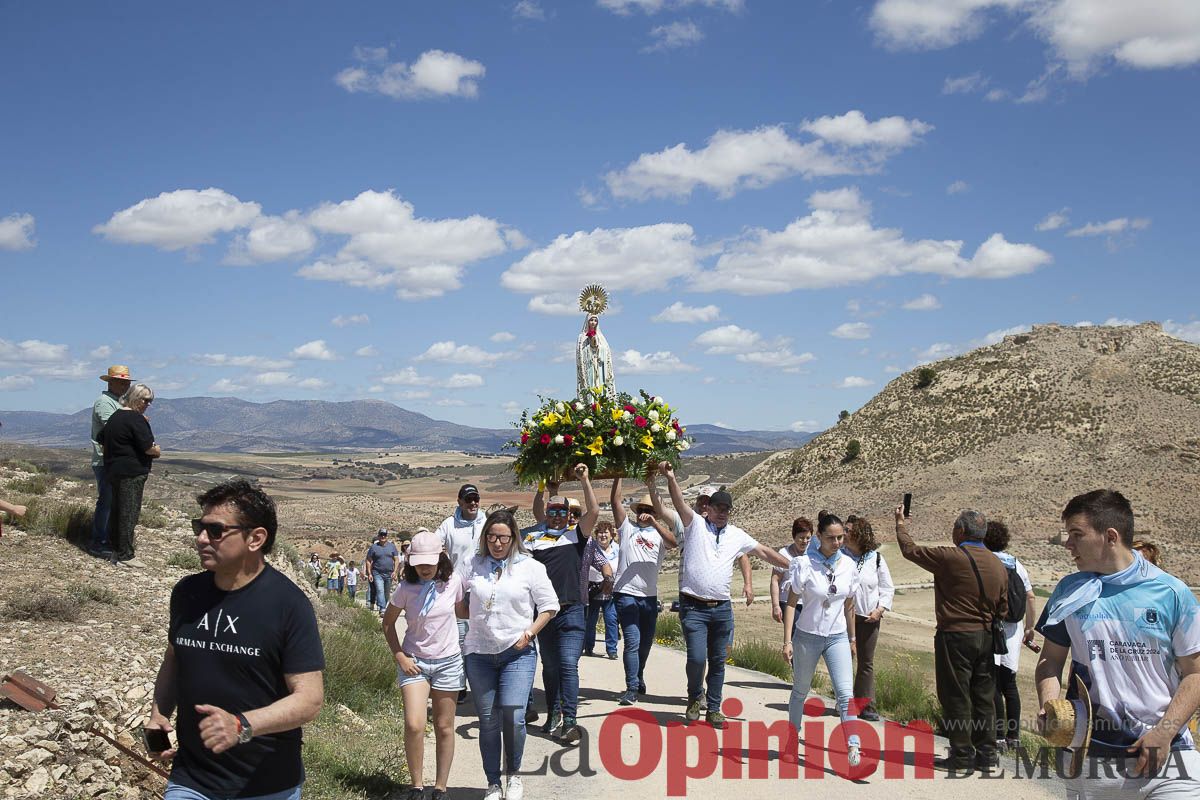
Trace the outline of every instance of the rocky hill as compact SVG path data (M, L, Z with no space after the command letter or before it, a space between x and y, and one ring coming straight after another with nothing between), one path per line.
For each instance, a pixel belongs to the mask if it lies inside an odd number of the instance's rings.
M931 365L933 382L922 387L918 369L898 377L858 411L802 448L772 455L735 485L745 523L778 531L783 542L791 517L824 508L873 516L878 534L891 537L890 513L904 492L912 492L916 534L925 539L945 539L957 510L970 507L1007 522L1026 556L1062 561L1062 570L1071 568L1061 552L1045 543L1062 528L1059 518L1064 503L1075 494L1104 486L1121 490L1135 506L1138 534L1165 545L1167 568L1194 583L1200 582L1200 509L1194 501L1200 491L1200 347L1165 335L1156 323L1125 327L1067 327L1051 324ZM848 459L851 440L859 442L860 454Z

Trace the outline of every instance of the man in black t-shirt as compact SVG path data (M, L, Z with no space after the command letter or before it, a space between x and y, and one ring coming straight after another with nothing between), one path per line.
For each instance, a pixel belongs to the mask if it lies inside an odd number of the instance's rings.
M317 717L323 702L323 653L312 605L298 587L264 561L274 544L278 524L274 503L262 490L238 479L216 486L197 498L203 515L191 522L204 572L179 580L171 593L168 646L156 680L152 712L146 728L177 732L178 743L155 756L174 761L164 800L180 800L273 797L297 799L305 777L301 757L301 726ZM174 727L169 717L179 709Z

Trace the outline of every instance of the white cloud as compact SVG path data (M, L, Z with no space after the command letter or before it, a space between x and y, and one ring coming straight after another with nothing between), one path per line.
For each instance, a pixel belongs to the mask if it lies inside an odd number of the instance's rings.
M169 251L179 250L213 242L215 235L247 227L261 216L261 207L258 203L242 201L221 189L209 188L204 190L184 189L161 193L157 197L144 199L130 207L114 213L108 222L94 227L93 232L113 241L131 244L145 244Z
M914 273L959 278L1002 278L1026 274L1052 261L1050 254L1031 245L1010 243L998 232L982 243L969 260L961 255L964 242L955 240L905 240L900 230L874 227L870 219L870 206L854 188L816 193L810 197L811 215L797 219L781 231L751 229L722 253L714 269L693 278L694 291L707 291L718 285L725 291L746 295L783 293L799 289L826 288L864 282L881 277Z
M514 417L520 414L524 410L522 405L515 401L507 401L500 406L506 415Z
M35 219L33 215L26 213L21 214L13 214L0 219L0 250L20 251L33 248L36 244L33 238L35 227Z
M884 368L884 372L888 374L899 374L904 371L901 367L894 365L886 365Z
M517 337L513 334L506 331L499 331L489 337L490 341L497 343L506 343L514 341Z
M913 311L927 311L936 310L941 308L941 304L938 298L931 294L926 293L906 302L902 306L903 309Z
M440 398L435 400L433 404L439 407L460 407L469 405L466 401L456 398Z
M483 377L477 374L465 373L455 373L450 378L440 379L418 373L414 367L406 367L399 371L386 375L381 380L383 384L392 385L454 389L474 388L485 385Z
M108 359L112 354L112 348L107 345L101 345L89 352L89 357L93 359Z
M509 357L508 353L495 353L485 351L473 345L459 345L452 341L446 341L436 342L414 360L459 364L490 366Z
M761 349L764 344L763 338L759 333L731 324L705 331L695 338L695 343L705 348L705 354L710 355L729 355L749 352L757 349Z
M64 344L54 344L35 339L13 342L0 338L0 364L40 364L61 363L69 360L69 347Z
M484 381L483 377L477 374L468 373L464 374L459 373L455 373L441 384L444 388L451 389L455 389L476 388L484 385Z
M297 274L309 279L341 282L360 288L395 288L398 298L409 300L432 298L460 288L465 265L505 252L510 246L511 232L495 220L476 215L465 218L432 220L415 217L413 205L390 192L367 190L353 199L336 204L324 203L309 215L309 223L320 232L349 236L348 241L334 257L315 261L301 268Z
M579 314L576 295L580 288L601 276L608 291L631 291L635 293L665 289L672 280L693 274L698 267L700 252L693 242L694 234L690 225L661 223L637 228L603 229L561 235L544 248L531 252L502 274L500 284L514 292L537 294L529 303L529 310L541 313L575 316Z
M636 350L630 349L619 354L620 371L625 374L666 374L698 371L697 367L684 363L675 355L667 350L644 354Z
M432 397L432 392L425 390L406 390L396 394L396 398L403 400L414 400L427 399Z
M1006 328L992 331L979 338L972 339L964 344L954 344L946 342L938 342L917 353L917 365L924 364L956 356L971 349L998 344L1007 336L1025 333L1031 331L1031 326L1027 324L1021 324ZM888 367L888 372L895 368Z
M281 359L273 359L254 355L234 356L223 354L202 354L194 357L195 361L201 365L218 367L220 366L241 367L265 370L275 370L286 369L294 364L291 360Z
M211 385L207 391L219 394L233 394L249 392L257 393L266 390L285 388L295 388L311 390L320 390L330 387L329 382L318 378L300 378L286 371L274 370L256 374L237 380L222 378Z
M1006 337L1012 335L1027 333L1031 330L1031 326L1026 324L1014 326L1008 328L992 331L985 335L982 340L975 340L971 342L972 347L988 346L1000 343Z
M872 330L870 324L863 322L848 322L838 326L830 332L830 335L838 338L847 339L864 340L870 338Z
M1177 323L1168 319L1162 325L1163 331L1168 334L1176 338L1196 344L1200 344L1200 321L1193 321L1186 323Z
M380 384L374 384L368 387L367 392L371 394L380 394L385 392L387 388Z
M737 354L736 359L741 362L774 369L781 369L786 372L797 372L800 366L815 360L815 356L809 352L795 354L790 347L784 345L774 349L766 350L761 350Z
M791 137L782 125L767 126L751 131L717 130L702 149L692 150L683 142L654 153L643 153L631 164L603 176L610 193L618 199L683 198L702 186L725 198L745 189L758 189L798 174L807 178L875 172L891 155L914 144L933 127L919 120L893 116L871 122L857 109L841 115L806 121L799 128L815 137L807 142Z
M946 193L949 195L954 195L964 193L970 190L970 185L965 181L957 180L946 186Z
M978 36L992 18L1001 17L1006 12L1021 16L1050 45L1054 57L1065 64L1072 75L1085 76L1110 59L1130 68L1151 69L1182 67L1200 62L1200 12L1193 0L1144 0L1134 3L1104 0L878 0L871 14L870 24L881 42L890 47L904 49L932 49L948 47Z
M329 382L325 380L317 378L307 378L298 381L296 385L298 388L314 390L319 390L327 388L331 385Z
M942 89L942 94L968 94L982 91L990 83L990 79L978 72L954 78L946 77Z
M961 348L946 342L937 342L917 354L918 363L921 364L944 359L956 355L961 352Z
M0 391L21 391L30 388L34 385L33 379L26 375L10 375L6 376L0 376Z
M1144 230L1150 226L1151 220L1147 218L1131 218L1122 217L1099 223L1088 223L1080 227L1068 231L1066 235L1072 237L1109 236L1129 231Z
M478 96L479 82L487 71L481 62L468 59L455 53L435 49L424 52L410 65L403 62L388 62L387 48L355 48L355 58L360 64L343 70L335 76L335 83L351 93L362 92L379 93L394 99L411 100L439 97L459 97L474 98Z
M744 0L598 0L598 6L625 16L636 11L651 15L667 10L676 10L691 6L699 6L735 12L740 12L744 7Z
M371 345L366 345L355 350L355 356L360 357L373 357L378 355L377 349Z
M1051 231L1059 229L1069 224L1068 207L1065 207L1057 211L1051 212L1044 218L1034 226L1036 231Z
M652 28L650 32L653 43L643 48L642 52L655 52L697 45L704 39L704 33L692 20L685 21L677 21Z
M545 12L536 0L520 0L513 8L513 16L520 19L533 20L541 21L545 19Z
M371 318L366 314L354 314L352 315L339 315L334 317L330 322L336 327L344 327L354 325L362 325L369 324Z
M317 242L316 236L304 221L298 211L290 211L282 216L261 216L254 220L246 233L238 235L230 245L225 261L230 264L245 265L276 261L305 255L313 249Z
M815 420L800 420L790 424L787 429L793 432L809 432L821 429L820 423Z
M681 302L677 301L660 312L651 319L655 322L684 323L712 322L720 318L720 308L715 305L708 305L700 307L688 306Z
M847 376L840 381L835 388L844 389L852 389L870 387L874 382L864 377L856 376Z
M290 356L296 359L328 361L338 360L338 355L329 348L324 340L318 339L306 343L297 347L291 351Z
M1106 327L1121 327L1139 325L1138 321L1128 318L1110 317L1100 324Z
M228 378L221 378L210 386L208 391L220 394L230 394L242 392L247 388L243 385Z

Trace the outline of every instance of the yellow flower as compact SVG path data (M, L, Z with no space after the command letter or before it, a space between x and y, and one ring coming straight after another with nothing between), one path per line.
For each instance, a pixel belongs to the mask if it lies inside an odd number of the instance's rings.
M646 450L652 449L653 445L653 437L649 434L645 434L640 440L645 448Z
M620 421L624 413L625 413L623 409L619 407L612 409L612 417L613 421Z
M553 412L549 412L542 418L541 425L548 428L556 424L559 420L558 415Z
M586 448L594 455L601 455L604 447L602 437L598 436Z
M598 398L605 394L605 387L602 385L597 385L591 389L591 393Z

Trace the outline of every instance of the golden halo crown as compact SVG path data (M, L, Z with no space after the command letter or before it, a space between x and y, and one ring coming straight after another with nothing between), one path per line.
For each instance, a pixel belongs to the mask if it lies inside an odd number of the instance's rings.
M581 292L579 298L579 303L580 309L586 313L599 315L607 308L608 302L608 297L604 288L596 283L585 287Z

